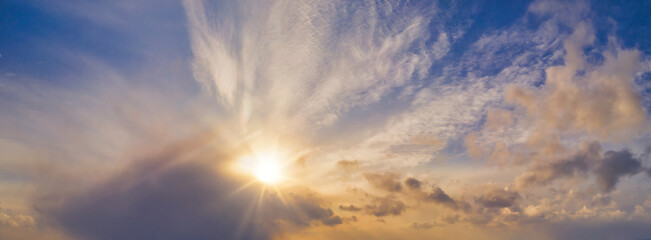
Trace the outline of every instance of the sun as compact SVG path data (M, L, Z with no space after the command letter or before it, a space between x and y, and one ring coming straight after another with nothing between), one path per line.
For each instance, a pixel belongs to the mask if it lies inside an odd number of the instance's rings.
M296 158L285 151L280 150L275 147L257 148L253 147L249 153L240 156L238 161L234 162L233 170L242 174L252 177L251 184L257 182L276 187L280 184L288 180L292 180L287 176L289 172L291 176L291 169L288 169L291 160Z
M255 171L255 175L261 182L268 183L276 183L280 181L281 177L280 168L276 165L278 164L268 163L261 163L256 167Z
M279 183L282 179L282 167L278 158L275 154L271 153L262 153L260 154L256 154L256 158L257 162L253 172L256 177L260 181L264 183L271 184Z

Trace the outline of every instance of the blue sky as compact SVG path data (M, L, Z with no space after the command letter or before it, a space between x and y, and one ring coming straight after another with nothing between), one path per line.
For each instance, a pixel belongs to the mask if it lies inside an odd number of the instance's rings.
M651 102L651 4L647 1L270 1L171 1L9 1L0 2L0 183L0 237L15 239L213 239L217 237L237 239L384 239L461 238L518 239L534 236L540 239L650 239L651 207L650 111ZM259 175L280 177L272 183Z

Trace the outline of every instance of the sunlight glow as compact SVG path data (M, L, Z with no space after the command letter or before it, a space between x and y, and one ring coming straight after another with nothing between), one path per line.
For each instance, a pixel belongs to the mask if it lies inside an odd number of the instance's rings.
M281 178L280 169L278 165L279 164L269 163L261 163L256 167L255 172L255 174L257 178L261 181L265 183L277 183Z
M281 166L280 162L278 158L275 154L267 152L268 153L262 153L256 154L256 165L254 169L254 174L258 179L260 181L264 183L271 184L278 183L282 178L281 170Z

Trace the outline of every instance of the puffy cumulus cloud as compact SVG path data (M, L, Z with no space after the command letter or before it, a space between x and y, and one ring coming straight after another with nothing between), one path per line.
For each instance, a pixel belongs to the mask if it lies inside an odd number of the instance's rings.
M343 221L341 217L337 216L333 216L325 219L320 220L323 224L329 226L333 226L338 225L343 223Z
M544 143L542 138L538 139L534 136L553 136L562 132L573 134L585 133L597 137L608 139L623 139L640 134L640 129L645 129L646 124L646 112L641 104L641 98L634 88L635 75L640 66L640 52L636 50L627 50L614 46L602 53L604 57L603 65L593 66L586 61L583 49L591 44L595 39L592 27L589 23L579 23L563 45L566 52L564 65L550 67L545 70L546 77L544 85L539 89L534 90L513 86L507 89L505 101L524 107L526 114L526 118L532 121L534 131L531 135L529 142L534 145L539 145Z
M369 183L375 187L391 192L400 192L402 189L402 185L399 179L399 174L392 172L387 172L383 173L365 173L364 176Z
M618 142L646 134L649 125L646 111L642 104L642 98L635 85L635 76L641 68L641 53L635 49L622 49L613 37L609 37L609 44L603 48L593 46L595 39L594 29L589 21L568 21L568 25L574 31L562 41L562 51L557 51L562 58L563 64L547 67L542 77L543 83L534 87L526 87L521 83L508 85L503 92L505 107L486 109L485 114L485 121L480 131L472 131L464 138L464 144L469 155L475 158L485 159L503 166L510 164L524 164L534 162L544 162L564 156L574 151L571 146L580 141L595 140L605 143ZM537 1L530 6L529 11L538 14L549 14L555 12L548 1ZM603 56L603 61L588 61L585 48L594 48L591 53ZM590 11L587 5L577 3L583 11ZM528 86L533 83L525 82Z
M613 191L622 177L635 175L648 170L643 165L644 153L638 157L629 150L604 151L600 142L608 146L630 141L648 133L647 111L642 105L642 97L635 87L635 75L640 69L641 52L634 49L622 49L611 36L605 48L594 48L595 34L590 22L563 17L554 17L555 6L548 1L537 1L528 7L530 12L543 15L553 15L552 21L559 21L573 29L573 33L563 40L562 64L546 68L543 82L535 87L523 87L519 84L506 87L504 93L504 102L507 106L485 110L486 117L479 130L468 133L463 142L470 157L496 161L502 166L512 170L523 164L528 164L527 171L515 178L514 189L493 189L475 196L472 210L461 217L462 221L489 226L499 226L530 222L582 221L591 218L614 222L620 221L631 214L615 200ZM602 61L589 60L585 53L586 48L593 48L592 53L603 57ZM577 15L585 15L590 10L587 4L577 3L582 12ZM550 186L544 190L532 186Z
M524 200L519 192L505 188L501 188L491 185L479 185L467 190L467 194L462 195L463 197L452 198L439 187L434 187L432 191L421 195L425 201L438 204L448 209L439 209L439 213L438 218L430 222L418 223L410 226L418 229L422 229L426 226L436 227L437 226L443 227L452 225L465 223L481 227L492 227L510 225L515 225L529 221L531 219L524 215L520 205ZM473 200L467 202L468 197Z
M415 190L419 190L421 187L421 181L420 181L415 178L410 177L406 179L405 180L405 185L410 189Z
M23 214L14 214L5 210L0 208L0 227L11 227L15 228L22 227L32 227L36 226L36 222L32 216Z
M377 173L372 174L366 173L365 178L376 188L390 192L392 193L384 197L380 197L374 196L363 191L359 191L372 203L364 207L365 212L379 217L389 215L399 215L408 208L404 201L411 202L421 202L437 204L453 210L470 211L472 207L471 204L462 200L456 200L451 197L438 186L434 186L427 188L429 185L413 177L408 177L404 179L404 183L410 191L402 191L402 185L397 174L392 172L386 172L381 174ZM344 211L358 211L362 209L351 204L349 205L340 205L338 208Z
M596 177L598 186L601 191L608 192L613 189L621 177L636 174L644 170L641 163L640 159L635 158L629 150L625 149L618 151L608 151L604 154L600 144L596 142L584 143L579 151L568 158L546 163L535 164L525 173L516 179L516 185L521 188L525 188L534 185L546 185L557 179L568 178L583 175L592 174Z
M442 204L448 206L452 208L456 208L457 207L457 203L439 187L435 187L433 190L425 195L425 199L433 202Z
M573 177L579 174L587 172L595 164L600 160L602 153L601 145L596 142L584 143L580 150L569 158L559 160L550 162L540 162L531 167L528 172L525 173L516 179L517 186L524 188L533 185L542 185L547 184L554 180L561 178Z
M403 201L392 195L388 195L384 197L373 197L372 204L365 205L364 210L367 213L373 215L377 217L390 216L395 216L400 215L406 210L407 206Z
M331 209L325 208L321 206L322 200L318 198L315 193L302 191L304 192L291 192L285 197L279 195L280 193L276 192L272 198L263 200L267 206L263 206L264 215L268 220L275 221L287 221L300 226L309 226L315 222L319 222L328 226L333 226L341 224L345 221L339 216L336 216Z
M428 189L429 185L413 177L409 177L405 178L404 183L410 191L397 191L397 186L401 186L397 174L389 172L387 173L370 175L372 180L368 182L376 182L373 185L381 189L392 192L392 194L384 198L385 200L396 199L396 196L400 196L409 201L432 203L447 207L453 210L460 210L467 211L471 210L471 206L469 203L462 200L456 200L451 197L438 186L432 186ZM375 200L382 199L365 193L365 196ZM343 210L350 210L349 207L344 206ZM396 206L403 204L394 204ZM354 207L351 204L350 207Z
M423 193L422 197L425 201L430 202L437 203L455 210L460 210L467 211L471 209L471 205L465 201L457 200L452 198L439 187L433 187L431 191Z
M516 192L512 191L508 191L503 189L493 189L476 198L475 201L484 207L489 208L503 208L510 207L514 206L515 202L520 198L520 194Z
M594 170L597 177L598 184L603 191L611 191L622 176L631 175L639 173L642 169L640 160L633 158L632 154L627 150L620 151L607 151L603 160L599 166Z

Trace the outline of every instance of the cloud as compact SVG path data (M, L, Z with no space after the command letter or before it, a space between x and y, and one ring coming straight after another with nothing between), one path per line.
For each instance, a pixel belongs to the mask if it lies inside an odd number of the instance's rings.
M572 26L578 23L582 20L586 18L590 12L590 5L589 1L569 1L547 0L538 0L531 3L528 8L529 12L542 16L550 16L556 21Z
M441 44L435 44L433 49L426 45L428 22L427 15L415 14L396 2L310 2L280 1L276 2L254 1L210 4L200 1L183 1L188 18L193 56L193 74L208 93L216 98L246 125L253 116L274 121L282 119L286 126L295 131L331 126L354 107L366 106L379 101L395 88L406 86L413 80L424 78L433 59L440 58L448 49L446 33L439 36ZM434 6L420 9L424 13L432 11ZM222 9L237 9L237 11L226 11ZM219 15L219 22L212 18Z
M104 182L99 183L86 190L82 189L69 196L61 196L61 205L46 204L43 211L75 236L97 239L166 239L195 238L200 239L219 238L268 239L283 227L283 223L301 227L307 227L319 223L330 226L342 224L342 219L334 214L332 210L321 206L321 201L316 194L306 190L297 190L280 193L267 190L263 192L260 185L240 188L246 184L245 180L225 172L215 172L214 164L228 164L233 150L225 151L219 148L206 150L201 148L215 139L209 138L202 141L195 141L167 148L172 150L158 154L129 166L122 172ZM204 150L197 153L198 148Z
M602 192L611 192L621 177L629 175L634 175L644 170L640 160L633 157L632 153L626 149L618 151L608 151L604 154L599 143L595 142L583 143L581 149L569 158L549 163L539 164L535 165L527 172L516 179L516 184L520 187L525 188L532 185L545 185L557 179L573 177L582 174L593 174L596 176L597 184Z
M350 211L354 212L361 211L362 209L353 205L354 204L351 204L347 206L341 205L340 204L339 209L345 211Z
M475 17L491 10L480 4L426 4L395 1L188 1L184 2L192 50L192 74L212 102L204 103L175 88L163 91L156 86L171 79L154 77L151 85L133 86L139 79L124 78L125 85L106 84L107 91L43 91L43 85L27 91L14 102L1 102L0 131L2 178L14 182L37 202L45 221L80 239L268 239L295 231L303 237L337 238L333 232L352 238L373 238L374 230L382 238L426 238L452 236L465 239L476 233L495 238L531 235L530 226L572 221L625 219L634 205L637 218L649 210L636 203L645 193L629 194L632 188L617 185L641 180L619 181L643 171L651 175L641 159L628 150L602 151L630 141L643 141L635 137L648 134L647 112L631 79L640 64L641 52L620 48L616 40L603 47L589 21L580 22L590 13L586 2L535 1L524 16L509 26L484 26L486 22L457 15L460 11ZM301 156L295 165L287 165L287 177L295 180L279 191L256 184L238 191L251 179L225 170L249 140L260 136L274 139L274 147L298 150ZM367 187L387 195L368 196L360 203L343 189ZM0 211L0 235L13 240L2 232L19 221L20 214ZM479 167L464 154L463 143L469 156L499 161L499 168ZM368 214L377 221L362 219L354 226L341 226L358 220L349 214ZM449 224L487 225L459 232L459 227L443 228ZM87 78L118 76L117 71L102 71ZM109 14L92 20L126 22ZM1 82L0 92L18 92L9 84ZM510 188L485 188L485 182L497 182ZM406 226L415 229L437 229L401 232ZM361 167L368 173L348 175ZM430 186L429 181L451 184ZM38 226L40 218L30 213ZM189 95L198 93L192 85ZM533 186L548 186L544 191Z
M441 226L442 225L432 222L428 222L420 223L414 222L408 227L415 229L429 229L437 226Z
M471 133L464 138L464 145L466 149L466 150L470 156L477 158L481 157L483 155L482 153L483 151L481 147L477 144L477 139L476 141L477 136L473 133Z
M273 198L274 201L270 203L268 207L264 209L267 213L266 217L270 220L284 220L300 226L310 226L314 220L325 225L332 226L338 225L343 223L342 218L334 215L333 211L331 209L322 207L320 199L313 192L299 192L297 193L289 193L285 198L285 202L283 202L281 197Z
M568 134L586 133L593 136L611 140L622 139L639 134L639 129L643 129L646 124L646 112L641 104L641 97L635 90L633 81L635 73L639 67L640 52L636 50L624 50L618 47L612 47L607 51L603 53L605 59L603 64L598 66L591 66L585 59L583 49L593 43L595 38L592 26L584 22L577 25L572 34L563 44L566 52L564 65L550 67L545 70L546 80L544 85L539 89L533 90L512 86L506 90L505 101L524 107L528 119L532 120L534 129L529 141L532 145L541 144L542 139L536 139L532 136L548 136L557 132L564 132Z
M513 113L509 111L501 109L490 109L487 111L485 127L489 130L497 131L498 130L502 130L510 126L513 122Z
M365 173L364 175L365 179L375 187L391 192L399 192L402 190L402 186L399 180L398 181L399 175L392 172L386 172L382 174L378 173Z
M250 193L229 199L220 199L236 189L227 186L223 179L215 179L212 174L197 166L179 166L141 180L128 178L124 184L110 184L96 187L93 191L67 200L61 208L51 210L54 217L68 230L78 236L97 239L144 239L149 238L164 239L193 238L235 238L264 239L270 237L270 232L262 227L263 222L254 217L246 226L247 230L239 232L241 222L245 221L248 208L252 206L251 199L255 199L255 194ZM222 207L212 207L218 202Z
M517 192L509 191L502 189L494 189L476 198L475 201L482 205L483 207L490 208L500 208L511 207L520 196Z
M192 47L195 52L205 52L211 54L194 54L193 73L196 79L202 83L205 89L217 95L225 106L229 106L235 104L236 95L242 86L238 81L238 69L236 57L233 52L228 49L230 39L235 33L232 25L227 22L220 26L211 25L211 21L205 13L204 5L202 1L184 1L184 6L186 10L192 38ZM221 34L216 34L212 28L213 27L219 28Z
M424 200L429 201L443 205L453 209L469 210L471 206L467 203L462 201L457 201L453 199L439 187L434 187L432 190L424 195Z
M601 145L596 142L591 142L582 145L582 149L569 158L551 162L537 164L531 167L528 172L527 172L516 179L516 184L520 187L525 188L532 185L545 185L556 179L561 178L572 177L590 170L592 165L600 160L601 151Z
M405 185L409 187L410 189L415 190L419 190L421 188L421 184L422 184L419 180L410 177L405 180Z
M437 203L440 203L456 208L456 204L454 200L447 195L440 187L435 187L432 191L426 195L426 198Z
M351 171L357 169L359 166L359 162L356 160L341 160L336 163L336 166L344 170L345 171Z
M0 209L0 227L8 227L17 228L21 227L23 228L36 226L36 222L34 218L32 216L23 214L14 214L3 209Z
M594 170L597 177L597 181L602 191L611 191L622 176L638 174L642 169L640 160L633 158L632 154L627 150L623 150L621 151L609 151L605 153L605 156L600 165Z
M334 217L330 217L322 220L320 221L325 225L329 226L333 226L338 225L343 223L343 221L341 217L337 216L332 216Z
M384 197L376 197L373 201L374 203L370 205L365 205L364 209L366 213L379 217L394 215L394 216L401 215L406 209L406 204L402 201L393 196L389 195Z

